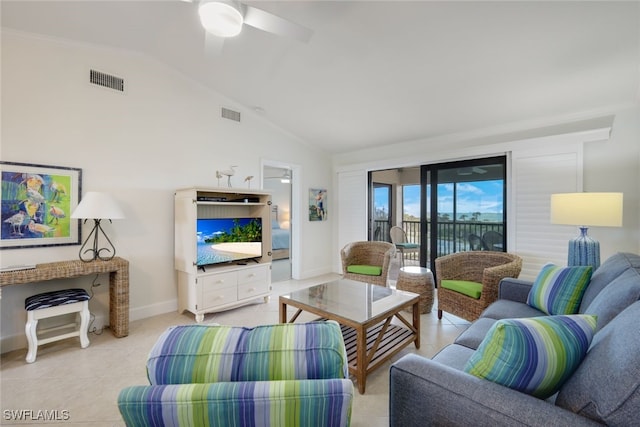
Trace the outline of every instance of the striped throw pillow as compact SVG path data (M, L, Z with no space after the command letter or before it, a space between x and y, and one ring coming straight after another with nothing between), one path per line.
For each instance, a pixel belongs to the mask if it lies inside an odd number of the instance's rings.
M527 304L544 312L550 315L576 314L578 312L583 295L590 281L592 273L592 266L584 266L559 267L551 263L544 266L536 278L528 296Z
M590 345L596 326L596 315L562 315L517 319L505 319L497 321L491 328L484 339L464 367L464 371L473 375L543 399L553 395L573 373L582 361Z

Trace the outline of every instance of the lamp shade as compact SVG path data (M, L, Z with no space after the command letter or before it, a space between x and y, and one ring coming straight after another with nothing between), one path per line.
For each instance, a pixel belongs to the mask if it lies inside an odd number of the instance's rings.
M72 214L70 218L81 219L124 219L125 215L115 200L109 194L101 192L93 192L91 191L86 193Z
M623 193L560 193L562 194L551 194L551 223L556 224L590 226L602 226L621 227L623 216Z
M201 23L207 32L220 37L233 37L240 33L243 25L243 16L240 11L238 6L234 2L230 1L219 0L207 1L204 0L200 2L198 10Z

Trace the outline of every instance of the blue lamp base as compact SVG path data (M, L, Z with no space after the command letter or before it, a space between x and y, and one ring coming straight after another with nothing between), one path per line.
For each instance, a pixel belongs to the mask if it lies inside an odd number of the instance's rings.
M591 265L594 272L600 265L600 249L599 242L593 239L587 235L588 227L579 227L581 234L574 239L569 241L568 252L568 266L584 266Z

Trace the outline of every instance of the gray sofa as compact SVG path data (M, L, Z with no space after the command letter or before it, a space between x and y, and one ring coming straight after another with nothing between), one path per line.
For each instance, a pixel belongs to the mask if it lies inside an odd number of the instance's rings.
M640 425L640 255L619 252L607 260L594 273L584 294L579 313L598 315L597 328L587 355L578 368L555 395L545 400L540 399L465 373L463 367L497 319L542 316L546 314L527 305L526 300L532 283L523 280L505 279L501 282L499 299L487 308L477 320L450 345L442 349L432 360L413 354L405 356L392 365L390 372L390 426L463 425L486 426L561 426L606 425L625 426Z

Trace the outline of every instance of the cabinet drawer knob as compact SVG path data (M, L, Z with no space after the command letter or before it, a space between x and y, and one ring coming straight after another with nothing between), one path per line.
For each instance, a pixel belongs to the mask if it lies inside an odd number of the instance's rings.
M256 288L252 287L250 288L248 288L247 292L252 292L256 291Z
M223 279L220 279L216 281L217 284L221 284L225 282L224 281Z

